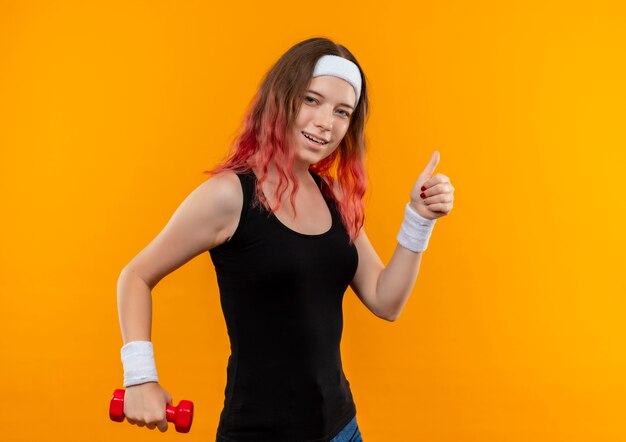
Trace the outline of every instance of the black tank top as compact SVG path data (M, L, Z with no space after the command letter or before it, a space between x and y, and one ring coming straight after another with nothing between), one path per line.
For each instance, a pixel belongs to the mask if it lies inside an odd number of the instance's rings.
M243 206L238 226L230 240L209 251L215 267L220 294L220 300L229 336L231 353L228 359L224 406L222 410L216 435L219 442L261 441L274 442L328 442L357 414L350 387L342 368L340 348L343 325L342 306L343 296L357 269L358 255L342 223L336 203L331 198L324 196L332 217L332 226L326 233L312 235L303 234L290 229L261 206L253 204L257 176L251 171L238 175L243 189ZM319 176L310 171L320 189L326 184Z

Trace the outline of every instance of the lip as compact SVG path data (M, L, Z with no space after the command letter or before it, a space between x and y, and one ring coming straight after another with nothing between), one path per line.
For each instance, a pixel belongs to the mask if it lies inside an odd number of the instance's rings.
M314 142L302 135L305 142L306 147L312 150L319 151L320 151L324 149L326 145L320 145Z
M302 133L305 133L318 139L320 139L326 141L326 144L323 145L327 145L329 142L329 140L324 139L324 138L308 132L306 131L302 131Z

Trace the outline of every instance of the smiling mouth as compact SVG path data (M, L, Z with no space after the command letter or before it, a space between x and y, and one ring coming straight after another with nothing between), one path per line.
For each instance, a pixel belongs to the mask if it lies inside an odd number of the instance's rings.
M328 144L328 141L319 142L318 139L315 139L307 133L303 131L302 132L303 136L314 143L315 143L321 146Z

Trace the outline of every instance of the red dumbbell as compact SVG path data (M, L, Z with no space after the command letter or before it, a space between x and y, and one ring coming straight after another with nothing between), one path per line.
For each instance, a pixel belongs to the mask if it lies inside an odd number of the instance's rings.
M193 402L186 400L181 400L178 406L174 406L166 405L166 418L168 422L174 423L177 432L185 433L189 432L192 423L193 415ZM124 410L124 401L125 389L116 389L113 393L109 410L110 419L116 422L122 422L125 418L123 410Z

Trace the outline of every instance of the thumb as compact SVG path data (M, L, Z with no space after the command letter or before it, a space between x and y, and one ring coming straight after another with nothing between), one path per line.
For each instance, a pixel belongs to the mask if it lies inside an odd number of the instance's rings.
M166 391L165 393L166 397L166 401L168 405L173 405L173 401L172 397L170 393Z
M431 177L440 160L440 155L439 153L436 149L431 156L429 162L423 171L420 176L420 178L425 180Z

